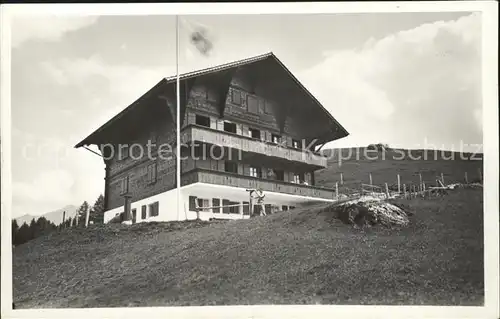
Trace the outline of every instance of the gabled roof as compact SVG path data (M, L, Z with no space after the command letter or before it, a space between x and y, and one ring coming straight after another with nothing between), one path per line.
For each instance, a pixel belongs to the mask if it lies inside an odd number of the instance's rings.
M323 110L325 114L336 126L341 133L340 137L344 137L349 134L345 129L304 86L272 52L269 52L264 54L212 67L186 73L178 75L179 80L182 81L197 77L219 72L265 60L270 58L274 60L305 93L311 98L313 102ZM120 118L127 113L138 106L138 104L160 88L165 84L172 84L177 82L177 75L164 78L151 89L138 99L107 122L75 146L77 148L87 145L93 144L92 140L101 132L110 126Z
M245 65L264 60L270 57L275 57L273 53L269 51L269 53L264 54L244 59L235 61L228 63L215 66L203 69L182 74L179 75L179 79L183 80L199 76L208 75L206 74L214 73L227 70L233 68ZM168 83L175 82L178 76L172 76L165 78Z

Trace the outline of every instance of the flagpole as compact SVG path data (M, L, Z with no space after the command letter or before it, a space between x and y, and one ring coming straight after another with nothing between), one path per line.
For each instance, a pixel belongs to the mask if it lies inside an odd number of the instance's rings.
M176 150L177 154L176 159L176 177L177 199L177 208L178 220L180 215L181 199L181 192L180 188L181 184L181 163L180 158L181 154L180 137L180 115L181 111L180 100L180 87L179 64L179 17L180 16L176 15L176 100L177 109L176 112L176 131L177 145Z

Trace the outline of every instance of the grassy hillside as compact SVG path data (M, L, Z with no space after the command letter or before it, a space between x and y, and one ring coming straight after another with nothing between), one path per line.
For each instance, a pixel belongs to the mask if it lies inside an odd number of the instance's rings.
M383 186L386 181L389 185L397 183L397 174L400 174L402 184L419 183L419 172L427 185L436 185L435 178L443 173L445 183L464 182L464 175L467 171L469 182L479 179L479 171L483 169L482 155L476 155L471 158L472 154L463 154L447 151L446 152L425 150L392 150L375 152L369 151L365 148L353 148L349 149L324 150L328 158L328 167L316 173L316 183L326 187L335 187L335 183L340 181L340 173L342 173L345 187L358 187L360 183L369 183L369 174L372 174L373 185Z
M93 226L88 229L71 229L41 237L16 248L13 255L14 299L18 308L47 307L160 306L171 305L272 304L320 303L325 304L401 304L480 305L483 301L483 266L482 189L458 189L446 196L429 199L397 200L407 205L414 214L409 227L398 229L374 228L356 229L331 218L328 212L319 213L319 206L252 219L213 223L185 223L137 224L130 227L118 225ZM384 172L382 164L378 170Z

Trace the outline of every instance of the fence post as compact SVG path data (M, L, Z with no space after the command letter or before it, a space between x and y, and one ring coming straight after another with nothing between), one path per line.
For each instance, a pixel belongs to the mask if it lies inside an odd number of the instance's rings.
M65 227L65 217L66 213L67 212L63 211L63 217L61 226L63 227L60 227L64 229Z
M372 179L372 175L373 174L369 173L369 183L371 187L373 184Z
M389 198L389 193L388 184L386 181L385 186L386 197Z
M482 172L482 171L479 167L478 170L480 183L483 183Z
M335 190L336 198L338 201L339 196L338 189L338 182L336 182L335 185Z
M442 172L441 174L441 181L443 185L445 185L444 176Z
M403 184L403 188L404 196L405 200L407 198L406 185L407 184Z
M465 183L468 184L469 183L468 180L468 175L466 171L464 175Z
M400 176L398 173L397 175L398 190L398 194L402 193L401 192L401 185Z
M419 173L419 191L423 190L422 189L422 176L420 172Z
M343 173L340 173L340 184L343 185Z
M426 187L425 182L424 180L422 186L423 184L423 193L422 194L425 199L426 191Z

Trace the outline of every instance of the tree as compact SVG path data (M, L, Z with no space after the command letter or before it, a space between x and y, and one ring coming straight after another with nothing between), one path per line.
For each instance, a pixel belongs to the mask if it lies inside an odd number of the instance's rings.
M71 227L72 223L72 217L68 217L65 221L64 224L64 228L68 228Z
M99 224L97 223L102 224L104 219L104 195L100 194L90 211L90 215L89 220L92 220L94 223Z
M31 240L35 238L36 226L36 222L34 218L33 218L30 223L29 228L29 235L27 241Z
M12 244L15 245L17 244L16 240L18 235L19 227L17 222L14 218L14 220L12 220Z
M19 229L17 233L16 240L16 245L19 245L24 243L30 240L31 234L30 230L30 226L25 222Z
M84 201L77 211L77 219L78 217L77 224L80 226L84 226L87 210L89 209L89 205L87 201Z

